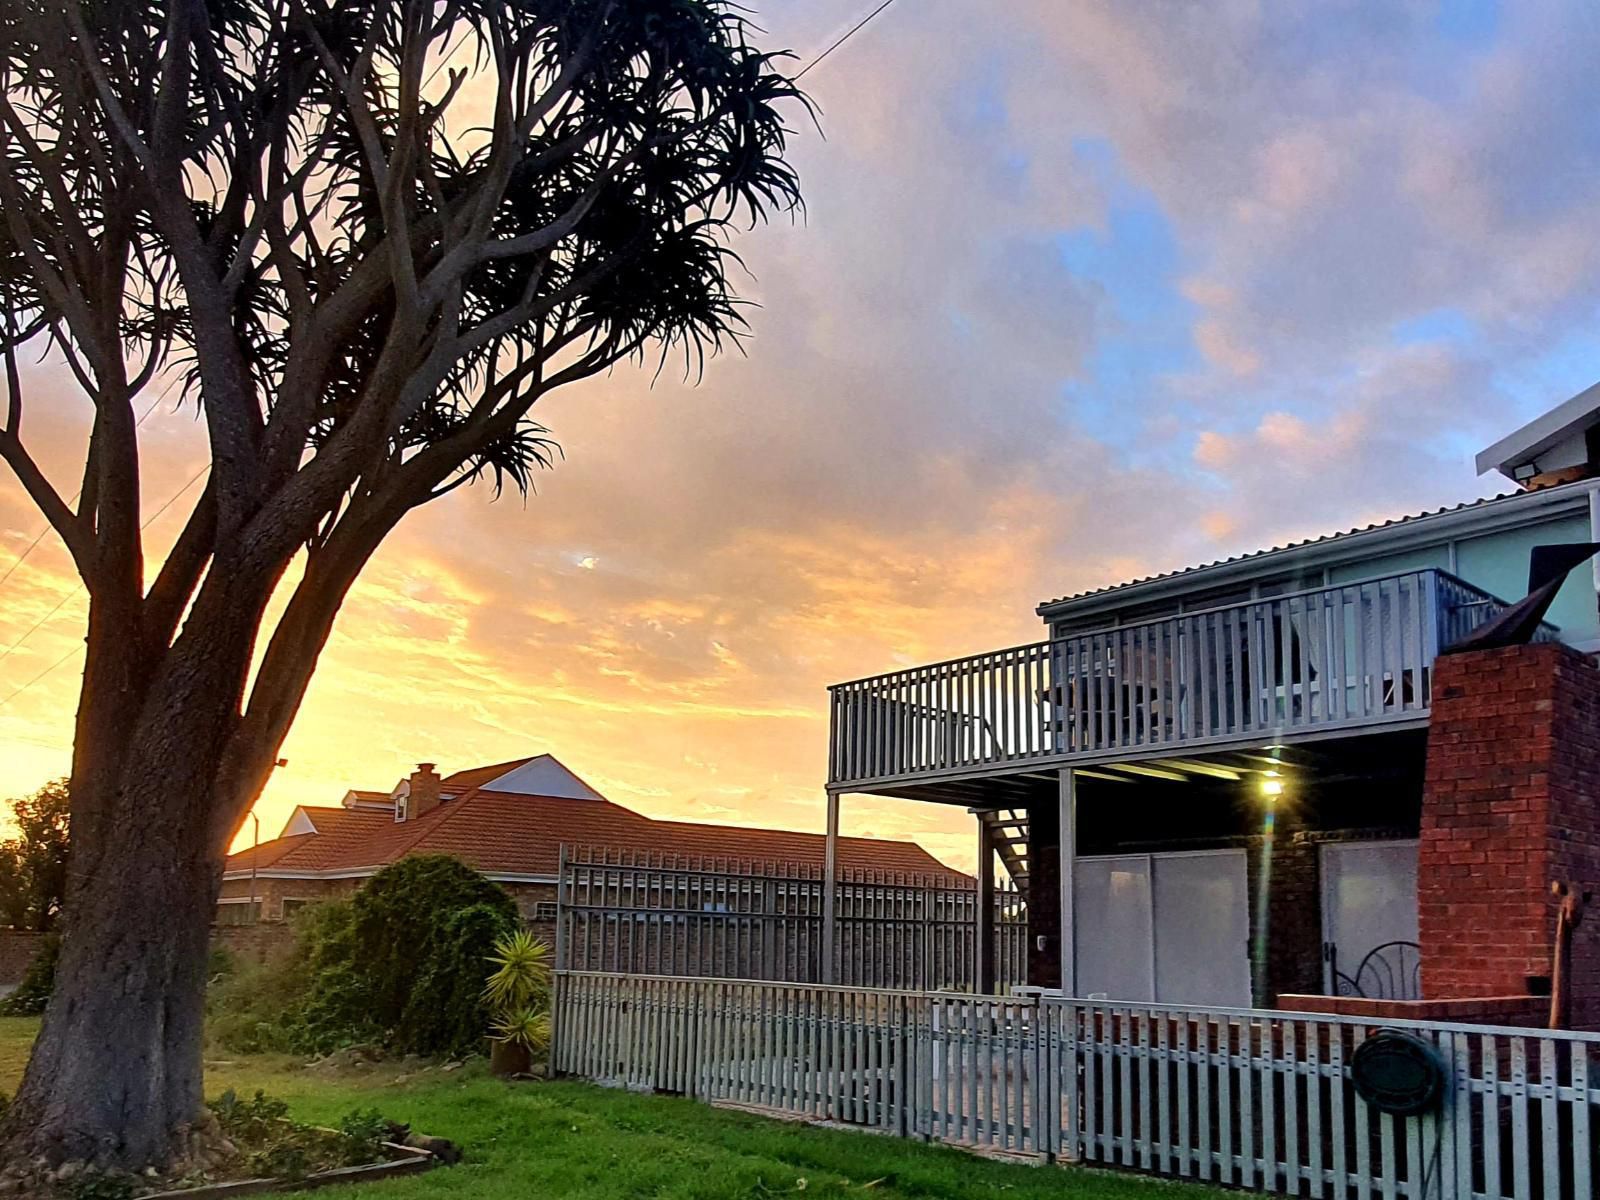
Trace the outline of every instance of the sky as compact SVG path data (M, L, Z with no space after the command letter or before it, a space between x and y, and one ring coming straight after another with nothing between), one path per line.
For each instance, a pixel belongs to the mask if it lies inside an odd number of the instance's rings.
M792 153L807 195L805 216L740 236L752 334L743 353L717 360L698 384L628 368L549 397L538 408L566 455L526 501L471 487L406 518L350 597L258 812L266 838L298 803L334 804L348 787L389 788L421 760L450 769L551 751L612 800L656 816L821 830L828 683L1039 638L1039 600L1496 491L1472 472L1472 453L1600 377L1600 124L1593 119L1600 10L1580 2L1137 3L1132 0L899 0L807 75L821 132L797 117ZM0 587L0 795L28 791L67 767L85 607L62 548L47 537ZM971 865L976 840L962 810L847 796L845 832L915 839L954 865ZM194 412L165 403L143 423L148 512L173 496L206 462ZM58 479L77 470L88 406L47 363L32 371L29 430ZM768 43L809 60L873 7L864 0L769 0L756 6ZM0 479L0 575L43 524L11 478ZM150 525L156 547L175 534L194 487Z

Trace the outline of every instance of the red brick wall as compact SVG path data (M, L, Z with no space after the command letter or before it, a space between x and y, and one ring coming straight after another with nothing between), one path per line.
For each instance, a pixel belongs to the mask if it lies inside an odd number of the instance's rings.
M1052 988L1061 987L1060 892L1060 812L1058 803L1038 803L1029 809L1027 858L1029 884L1027 946L1027 981L1030 985Z
M260 906L262 922L278 922L285 919L284 900L317 901L352 895L366 881L360 878L326 880L259 877L253 883L249 878L225 880L219 896L225 899L247 899L253 894ZM553 937L553 924L543 925L534 921L537 902L556 900L556 887L552 884L528 883L507 883L502 885L512 895L524 920L530 923L538 933L547 927Z
M290 949L294 941L293 926L283 922L264 922L253 925L213 927L211 943L213 950L222 949L239 960L263 963Z
M1524 1027L1542 1027L1548 1019L1549 998L1525 995L1442 1000L1397 1000L1286 994L1279 997L1277 1007L1285 1011L1364 1017L1369 1016L1381 1020L1397 1019Z
M20 983L46 934L22 930L0 929L0 986L11 986Z
M1443 658L1435 665L1419 861L1419 913L1424 995L1430 999L1518 994L1551 973L1555 904L1549 889L1553 879L1569 880L1583 890L1600 886L1600 672L1588 658L1565 646L1551 644L1476 652ZM1600 1027L1600 913L1599 909L1578 928L1574 948L1574 1025Z

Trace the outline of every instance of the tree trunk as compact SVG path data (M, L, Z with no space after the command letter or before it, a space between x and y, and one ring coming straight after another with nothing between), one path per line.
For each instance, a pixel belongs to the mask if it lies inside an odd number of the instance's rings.
M228 842L251 797L220 794L217 782L230 738L238 729L240 694L269 580L196 604L180 640L155 657L142 653L115 611L91 612L89 650L78 717L71 788L71 848L61 951L54 990L20 1090L0 1130L0 1160L84 1161L116 1170L173 1165L192 1147L184 1138L204 1117L202 1066L204 989L210 929Z
M210 924L220 883L221 847L211 846L208 821L196 817L204 792L192 803L174 805L172 798L205 786L202 763L152 756L150 747L129 746L120 794L110 806L110 821L85 823L91 840L113 838L116 846L82 846L96 869L74 874L56 984L34 1052L0 1140L7 1158L86 1161L123 1170L170 1163L185 1152L185 1134L203 1117L202 1022Z

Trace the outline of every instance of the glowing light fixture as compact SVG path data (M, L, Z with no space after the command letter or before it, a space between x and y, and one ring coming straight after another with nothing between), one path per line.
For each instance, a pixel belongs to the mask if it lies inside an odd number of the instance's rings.
M1263 797L1270 803L1283 794L1284 788L1284 783L1276 770L1268 770L1260 781L1260 790Z

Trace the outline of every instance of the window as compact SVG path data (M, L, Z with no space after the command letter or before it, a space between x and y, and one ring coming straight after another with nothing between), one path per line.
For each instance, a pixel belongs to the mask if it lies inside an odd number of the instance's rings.
M304 898L285 898L282 902L282 915L285 920L291 919L295 914L313 902Z
M260 919L260 903L240 900L221 900L218 904L215 916L215 924L222 926L242 926L254 924Z
M558 904L554 901L536 901L533 907L532 920L538 922L554 922L558 916Z

